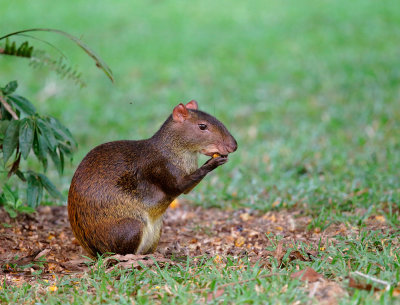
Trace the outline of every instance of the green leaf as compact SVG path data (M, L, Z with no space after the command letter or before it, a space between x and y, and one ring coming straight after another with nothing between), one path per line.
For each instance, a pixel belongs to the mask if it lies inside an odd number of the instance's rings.
M56 167L57 170L60 175L63 173L63 158L61 159L57 153L57 151L53 151L49 149L48 152L53 162Z
M6 163L13 153L16 148L18 144L19 121L17 120L12 120L7 128L4 139L3 144L3 155L4 163Z
M0 121L0 139L4 139L5 134L7 129L10 122L9 120L3 120L5 121Z
M37 207L40 203L41 201L43 190L43 186L39 178L32 174L29 174L27 178L28 187L27 188L27 198L28 206L32 207L33 208Z
M57 146L58 142L55 137L52 129L48 122L47 122L41 118L40 118L38 119L37 120L37 125L39 128L40 132L44 137L48 146L50 150L55 151L55 150Z
M18 207L17 210L20 213L26 213L30 214L35 212L36 210L34 208L24 205L22 205Z
M18 85L17 81L14 80L14 81L9 82L3 89L2 87L2 91L4 95L8 95L12 93L17 89Z
M67 140L68 141L74 146L76 145L76 143L70 131L55 118L53 117L48 117L47 120L52 127L54 132L56 136L59 140L63 141Z
M54 185L45 175L40 173L39 175L42 184L47 191L52 197L64 200L64 196L60 193Z
M13 206L16 200L16 199L12 191L8 185L6 183L3 187L3 193L5 200L6 203L13 204Z
M38 129L36 127L35 134L33 144L33 149L35 154L38 159L42 164L45 172L47 169L47 149L48 149L46 141L43 136L39 133Z
M36 112L36 110L33 104L25 98L21 96L12 94L14 95L8 95L8 101L10 101L11 99L11 104L17 109L21 112L27 115L34 115Z
M24 172L22 172L19 170L18 170L15 172L16 174L20 179L22 181L26 182L26 179L23 173Z
M22 120L21 120L20 124L19 135L19 147L23 158L25 159L27 158L32 147L34 136L35 127L31 119L27 118L26 118Z
M8 205L5 205L4 208L4 210L8 213L11 218L16 218L17 216L17 215L16 211L13 209L14 208Z
M71 147L70 145L64 145L64 143L60 143L60 144L59 148L61 152L62 152L66 155L68 156L72 156L72 152Z
M64 155L62 151L62 150L59 149L59 155L61 166L61 172L62 170L61 174L63 171L65 162L64 161Z

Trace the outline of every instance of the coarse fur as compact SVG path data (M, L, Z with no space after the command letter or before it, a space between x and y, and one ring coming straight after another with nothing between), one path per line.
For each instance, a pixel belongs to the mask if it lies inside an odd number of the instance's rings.
M212 116L197 109L197 103L192 101L186 105L179 104L157 132L150 139L135 141L114 141L97 146L87 154L78 167L72 180L68 197L68 207L69 219L75 236L90 256L94 257L98 254L111 253L126 254L130 253L145 254L155 251L161 234L162 217L171 202L182 193L187 193L203 179L206 174L227 161L227 155L236 150L238 144L222 123ZM221 157L209 159L202 167L197 168L198 152L210 156L214 153L220 153ZM201 124L208 126L205 130L200 130Z

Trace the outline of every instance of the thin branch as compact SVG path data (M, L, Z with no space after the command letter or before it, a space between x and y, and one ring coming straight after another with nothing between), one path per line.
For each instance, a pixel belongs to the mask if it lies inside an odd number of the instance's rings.
M97 67L101 69L112 82L114 82L112 71L104 61L82 41L76 37L63 31L54 29L44 28L35 28L31 29L28 29L15 32L0 37L0 40L4 39L8 37L16 35L20 35L27 32L39 31L44 32L51 32L59 34L64 36L73 41L77 45L90 57L95 61Z
M12 108L3 97L3 96L0 95L0 101L8 112L12 115L13 119L17 120L19 119L17 115Z
M358 271L353 272L353 274L355 274L370 280L372 281L386 286L386 290L389 290L391 285L389 282L381 280L375 277L365 274L362 273Z
M34 39L35 40L42 42L43 44L47 44L49 46L53 48L59 53L60 53L62 58L68 59L66 55L57 47L51 43L43 39L41 39L37 37L31 35L25 34L19 34L19 36L22 36Z

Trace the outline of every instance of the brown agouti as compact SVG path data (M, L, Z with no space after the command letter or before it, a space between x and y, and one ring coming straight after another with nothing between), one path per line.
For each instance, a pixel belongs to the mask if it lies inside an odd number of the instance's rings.
M157 132L150 139L135 141L118 141L102 144L90 151L77 168L71 183L68 198L68 209L69 219L75 236L90 256L111 252L121 254L147 254L155 251L161 234L162 217L171 202L182 193L188 193L211 171L228 161L227 155L237 149L236 141L223 124L214 117L199 110L196 100L185 105L180 104L175 107L172 113ZM211 157L205 164L197 169L198 152Z

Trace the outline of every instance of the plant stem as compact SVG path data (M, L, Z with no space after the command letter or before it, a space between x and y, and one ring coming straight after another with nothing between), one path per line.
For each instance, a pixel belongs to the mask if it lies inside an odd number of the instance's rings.
M12 115L13 119L17 120L19 119L17 115L13 110L12 108L3 97L4 96L0 96L0 101L8 112Z

